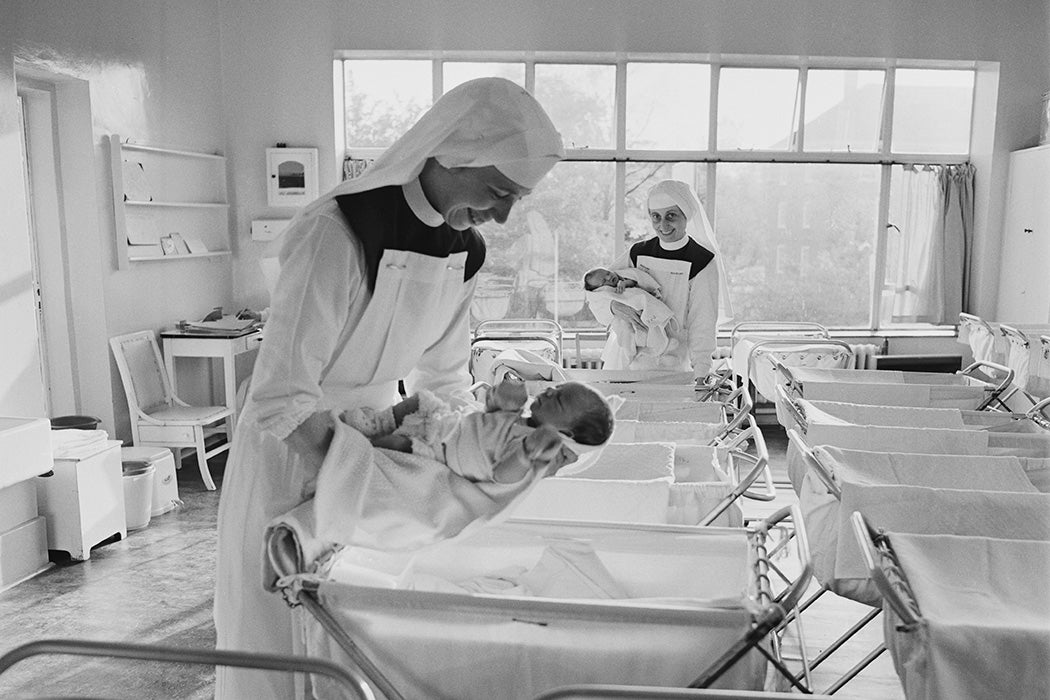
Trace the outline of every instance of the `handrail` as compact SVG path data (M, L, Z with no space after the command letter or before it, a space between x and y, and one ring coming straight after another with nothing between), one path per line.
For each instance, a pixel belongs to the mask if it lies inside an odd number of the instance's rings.
M809 426L805 408L793 397L789 396L783 386L777 385L776 390L777 394L776 399L784 408L795 422L800 433L804 435L808 432Z
M787 429L788 441L796 446L807 466L812 468L826 488L837 500L841 500L841 489L834 476L834 470L823 462L818 455L801 437L794 429Z
M854 511L850 517L853 531L866 566L872 579L884 601L902 621L904 631L909 631L919 626L922 621L920 612L909 585L884 532L873 529L860 512ZM893 581L884 567L893 567Z
M227 650L195 649L148 644L74 639L44 639L21 645L0 656L0 674L18 662L31 657L46 654L58 654L94 657L106 657L158 662L224 666L275 671L310 673L327 676L361 700L374 700L374 695L366 682L355 671L320 658L304 656L288 656Z

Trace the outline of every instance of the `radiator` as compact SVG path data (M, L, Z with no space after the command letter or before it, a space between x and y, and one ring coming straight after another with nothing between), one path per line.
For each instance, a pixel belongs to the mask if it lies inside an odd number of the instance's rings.
M875 356L881 354L882 346L879 344L866 343L868 344L850 344L850 347L853 352L852 365L848 368L855 369L875 369Z

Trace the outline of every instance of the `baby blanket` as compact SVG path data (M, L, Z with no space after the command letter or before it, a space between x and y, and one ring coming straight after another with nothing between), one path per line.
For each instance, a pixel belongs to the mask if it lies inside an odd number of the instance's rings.
M619 292L607 286L586 292L587 303L598 322L610 328L616 336L621 350L629 361L639 354L662 355L669 347L680 327L672 310L654 294L659 288L654 278L641 270L625 269L616 272L621 276L636 281L639 286L627 288ZM647 330L637 332L630 323L614 315L610 309L613 301L622 303L638 311Z

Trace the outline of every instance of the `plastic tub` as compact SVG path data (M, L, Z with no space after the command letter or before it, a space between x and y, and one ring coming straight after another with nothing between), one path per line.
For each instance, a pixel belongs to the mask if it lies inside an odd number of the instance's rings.
M51 427L52 430L74 429L87 430L96 430L102 419L93 416L77 415L70 415L68 416L61 416L50 419Z
M124 505L127 531L131 531L146 527L150 523L152 507L153 482L155 475L155 467L151 465L131 466L125 465L123 473Z

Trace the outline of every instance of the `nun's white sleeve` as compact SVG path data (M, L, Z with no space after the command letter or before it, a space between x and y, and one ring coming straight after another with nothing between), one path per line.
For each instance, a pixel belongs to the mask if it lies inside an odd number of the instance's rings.
M425 350L414 368L405 378L405 387L408 393L412 394L424 389L440 394L450 395L459 390L467 390L472 382L469 370L470 338L470 309L477 281L477 274L472 279L466 282L461 289L459 302L449 323L441 337L433 344Z
M351 315L359 318L368 302L363 253L357 239L348 233L345 223L329 214L318 213L305 219L284 234L292 237L282 256L280 275L273 296L270 315L265 328L266 338L260 349L252 379L251 393L259 426L282 440L316 410L322 395L321 382L324 369L331 361L342 331Z
M716 332L718 312L719 277L717 264L713 260L690 281L688 307L686 316L688 327L690 357L695 378L703 378L709 373L712 363L712 355L716 347Z

